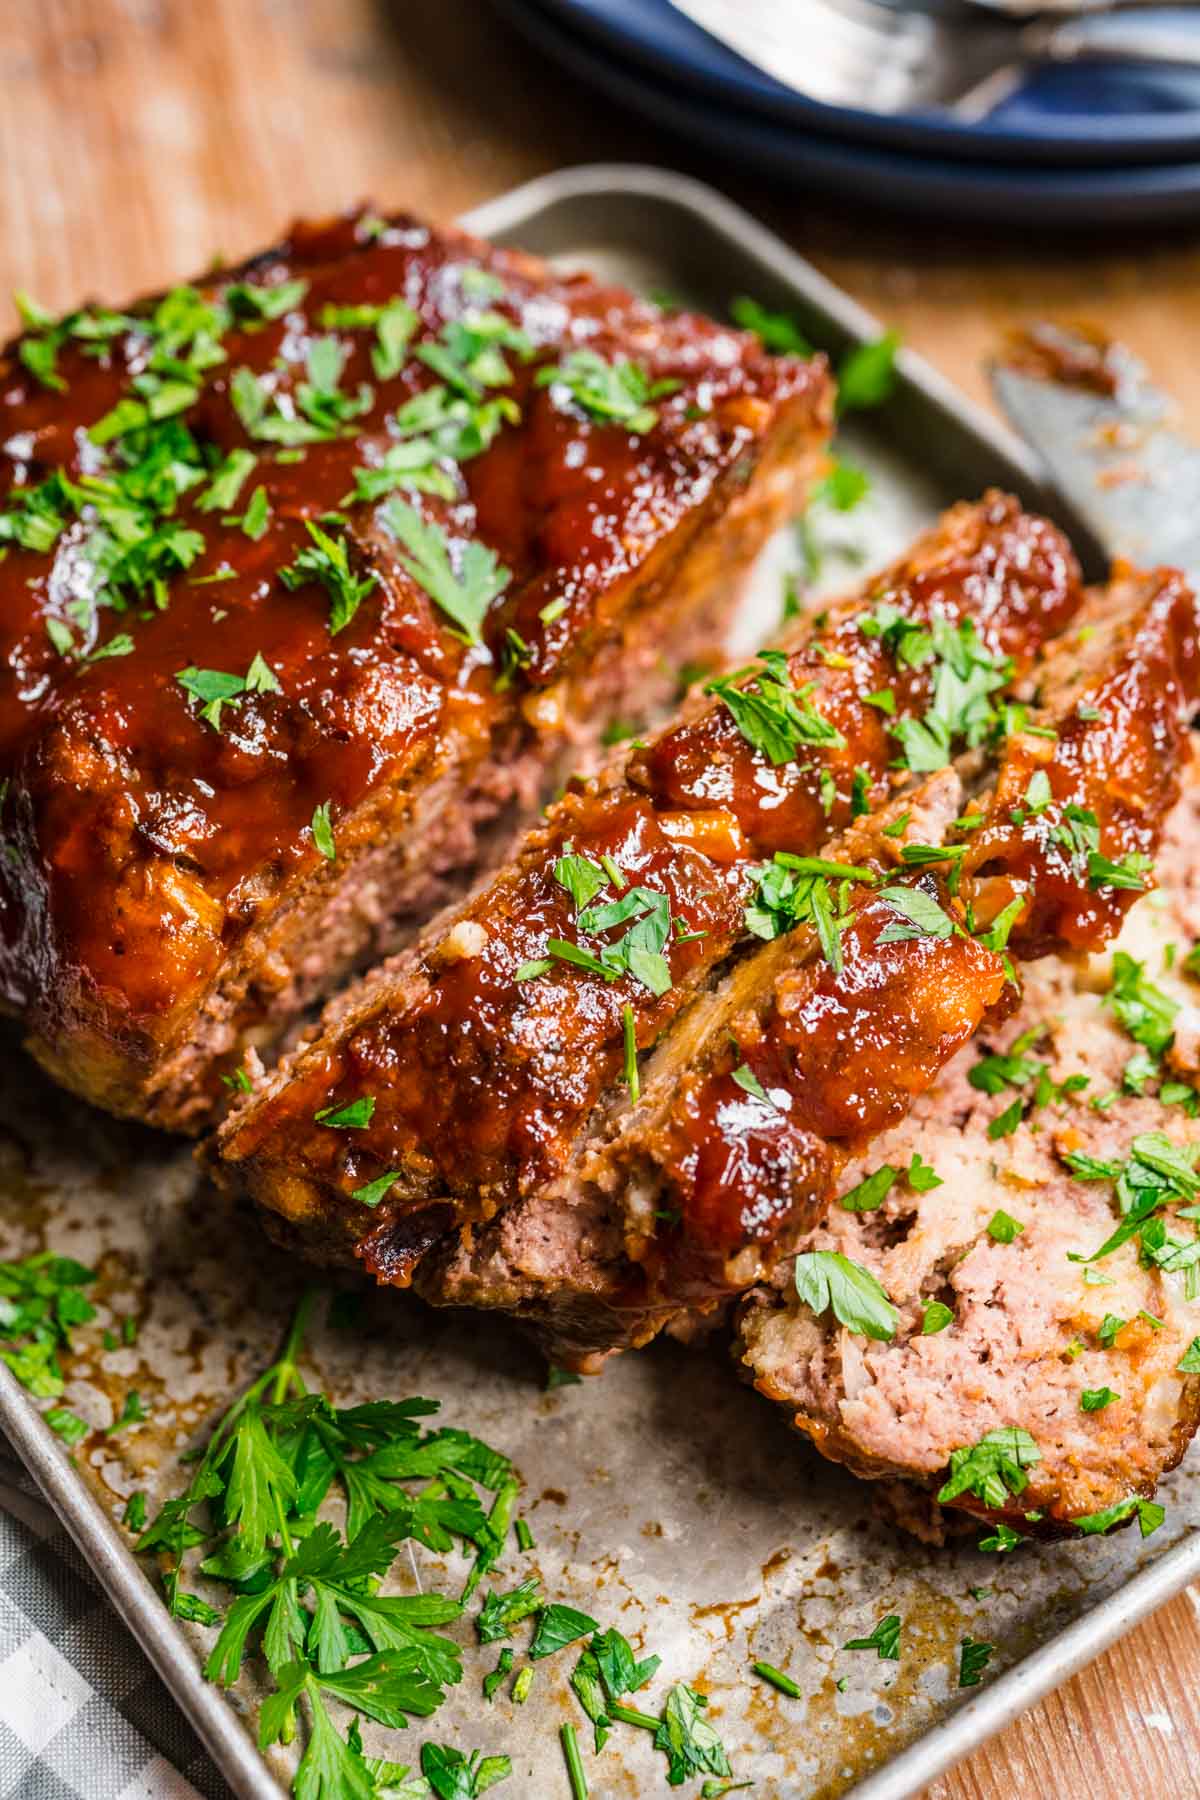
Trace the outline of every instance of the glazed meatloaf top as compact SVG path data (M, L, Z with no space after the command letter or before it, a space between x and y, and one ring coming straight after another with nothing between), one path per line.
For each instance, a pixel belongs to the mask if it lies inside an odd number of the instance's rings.
M229 1120L220 1137L222 1179L242 1181L270 1207L331 1237L373 1238L362 1250L376 1272L402 1278L407 1214L409 1245L457 1220L483 1220L567 1171L605 1093L635 1084L638 1059L748 936L747 897L766 856L804 857L848 825L854 829L917 769L931 770L983 734L991 696L1010 687L1080 604L1078 569L1061 534L1002 495L953 510L903 557L739 676L722 681L686 718L587 783L575 783L509 865L416 950L332 1009L324 1031Z
M1095 1531L1136 1516L1149 1528L1159 1515L1145 1504L1161 1474L1179 1460L1200 1418L1200 1244L1193 1219L1200 1196L1197 1078L1200 1074L1200 999L1194 951L1200 935L1200 887L1194 851L1200 826L1200 767L1193 765L1158 858L1159 893L1137 903L1113 952L1077 966L1049 960L1030 971L1022 1008L1000 1031L984 1032L908 1117L845 1173L841 1202L742 1313L736 1354L750 1381L783 1406L823 1453L867 1476L919 1484L899 1515L925 1532L940 1533L961 1508L1021 1535L1078 1526ZM881 1308L866 1335L843 1301L814 1311L812 1280L834 1258L877 1284Z
M486 759L503 766L587 727L587 710L621 705L620 663L631 615L669 627L728 580L814 473L828 429L831 389L821 362L769 357L755 339L687 313L668 315L624 292L414 221L360 215L305 227L253 262L119 312L91 305L56 321L32 308L0 364L0 1003L27 1020L34 1048L60 1077L110 1108L180 1124L187 1092L203 1112L216 1048L238 1051L244 1032L206 1040L205 1015L242 1006L245 1031L268 1037L279 1025L292 940L270 941L272 920L333 905L366 849L426 825L415 797L446 777L437 812L451 813ZM166 1099L163 1070L182 1045L188 1060Z

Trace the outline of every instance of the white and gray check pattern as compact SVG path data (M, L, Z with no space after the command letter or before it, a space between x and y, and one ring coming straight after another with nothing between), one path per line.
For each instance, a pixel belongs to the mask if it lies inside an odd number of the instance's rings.
M231 1800L230 1791L191 1728L94 1581L73 1543L32 1487L25 1470L0 1445L0 1800Z

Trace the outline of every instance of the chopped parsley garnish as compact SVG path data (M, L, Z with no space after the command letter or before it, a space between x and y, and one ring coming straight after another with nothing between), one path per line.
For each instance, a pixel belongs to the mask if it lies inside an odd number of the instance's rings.
M886 1163L840 1197L839 1204L843 1209L853 1212L863 1212L874 1211L881 1207L901 1171L894 1166Z
M403 1172L394 1170L385 1173L369 1183L352 1191L351 1197L363 1205L372 1208L378 1205L401 1177ZM323 1120L327 1125L331 1120Z
M622 1010L624 1065L624 1075L631 1102L636 1105L640 1097L640 1078L638 1062L636 1031L636 1023L632 1005L626 1002Z
M1015 1549L1025 1540L1023 1536L1004 1521L997 1521L993 1533L983 1536L976 1545L981 1552L1008 1553Z
M924 1162L919 1152L914 1152L906 1177L909 1186L915 1192L921 1193L930 1191L944 1184L943 1180L937 1175L932 1166Z
M1024 1108L1023 1100L1018 1098L990 1121L987 1127L987 1137L992 1141L1011 1135L1016 1131L1022 1120Z
M135 1490L128 1498L121 1520L129 1530L139 1533L145 1529L148 1509L145 1491Z
M1103 1410L1112 1403L1122 1397L1106 1385L1099 1389L1082 1389L1080 1400L1081 1409L1085 1412L1094 1412Z
M354 576L350 563L349 539L345 536L335 537L314 520L306 520L304 524L312 543L299 552L294 563L279 570L279 577L289 589L296 590L314 581L324 587L330 602L329 626L330 636L336 635L352 622L362 601L376 587L377 577L372 571L360 579Z
M470 309L463 317L446 321L437 343L425 342L416 346L415 355L457 393L470 400L482 399L484 389L509 385L514 378L502 352L510 349L526 360L534 349L528 336L498 311Z
M900 346L900 337L894 330L854 349L842 360L837 371L837 405L839 413L877 407L890 397L896 386L895 359Z
M881 896L899 916L896 920L889 921L878 934L878 943L883 944L927 937L949 938L955 930L954 922L937 901L918 886L892 885L881 889Z
M1088 854L1088 878L1090 888L1111 887L1139 892L1144 891L1148 884L1146 878L1153 866L1152 857L1140 852L1127 853L1115 862L1103 856L1097 850Z
M807 356L812 354L812 347L800 331L794 319L786 313L771 312L750 296L737 296L730 303L730 315L737 325L756 334L766 349L776 353Z
M787 852L776 852L772 861L753 870L754 885L746 904L743 925L754 936L769 941L802 925L811 925L816 931L824 957L836 973L842 969L841 932L851 917L847 904L850 883L875 881L874 872L870 868L836 863L819 858L797 856Z
M743 1062L732 1071L732 1080L745 1092L764 1105L774 1108L774 1103L763 1087L758 1077L748 1065Z
M247 282L235 282L225 289L223 299L235 318L251 321L275 321L301 306L310 285L303 277L268 285L253 285Z
M877 607L875 614L859 623L868 636L872 622L898 662L918 667L931 658L936 663L931 704L922 719L899 718L891 729L901 748L901 764L916 772L935 772L948 764L957 741L974 748L997 728L997 714L990 697L1009 683L1013 673L1012 660L995 656L982 643L971 619L954 626L940 617L928 628L912 626L896 608ZM888 620L880 625L881 614Z
M318 804L314 810L310 828L313 844L323 858L331 863L336 860L336 848L330 814L331 802L327 800Z
M942 1302L935 1300L922 1302L922 1335L935 1335L953 1323L954 1319L954 1312Z
M837 1322L847 1329L879 1341L889 1341L895 1336L898 1314L876 1277L867 1269L838 1252L815 1251L801 1254L796 1258L794 1276L798 1298L818 1316L831 1309Z
M245 433L253 439L293 447L336 438L353 422L369 411L374 401L373 389L364 382L353 396L343 392L339 386L349 350L335 335L311 339L305 359L305 378L297 384L294 393L274 392L246 366L235 370L230 383L230 397Z
M1155 1233L1155 1215L1162 1206L1180 1199L1192 1203L1200 1194L1200 1177L1194 1168L1200 1145L1176 1146L1162 1132L1147 1132L1133 1138L1126 1161L1102 1160L1076 1153L1064 1153L1062 1159L1077 1179L1112 1181L1122 1219L1110 1237L1088 1258L1070 1251L1071 1261L1097 1262L1135 1236L1142 1237L1143 1250L1150 1260L1169 1272L1195 1264L1200 1255L1200 1248L1165 1238L1165 1232Z
M580 348L569 351L560 364L539 370L536 380L538 386L561 389L591 418L597 422L618 424L635 434L647 433L657 422L659 411L649 402L678 390L682 383L676 380L664 380L653 383L640 365L622 356L610 362L593 349Z
M672 1687L654 1736L654 1746L668 1756L668 1785L679 1786L697 1774L708 1773L719 1776L731 1776L732 1770L726 1752L716 1731L706 1718L707 1698L685 1683L679 1682Z
M898 1661L900 1657L900 1641L902 1622L900 1615L890 1614L881 1618L868 1636L848 1640L842 1646L842 1650L875 1651L880 1660Z
M530 1660L537 1660L555 1653L588 1634L598 1631L597 1622L588 1615L569 1606L555 1603L541 1606L536 1630L528 1652Z
M243 486L257 465L257 457L248 450L240 447L231 450L214 472L209 484L197 498L196 504L200 510L226 512L235 505Z
M52 1407L43 1414L46 1424L66 1443L71 1446L78 1444L90 1434L92 1427L70 1409L63 1407Z
M1106 1533L1114 1526L1136 1514L1141 1535L1144 1539L1158 1529L1165 1519L1165 1508L1159 1503L1137 1496L1131 1496L1097 1513L1074 1518L1072 1522L1078 1530L1087 1535Z
M969 1634L963 1638L960 1648L958 1687L963 1688L979 1685L986 1667L995 1652L996 1646L985 1641L973 1639Z
M743 738L775 766L791 761L800 745L845 748L845 740L841 732L821 715L808 698L815 684L809 683L798 689L791 685L788 658L782 651L766 650L759 653L758 663L708 683L703 692L719 697L731 714ZM737 685L749 677L753 678L747 687Z
M339 1107L325 1108L314 1114L314 1122L327 1127L341 1129L362 1129L371 1125L376 1103L374 1095L358 1098Z
M230 672L189 667L176 672L175 679L190 699L201 702L197 716L211 726L214 731L220 733L222 711L227 706L237 706L247 694L276 693L283 691L270 665L257 652L243 677Z
M476 539L463 544L456 560L452 560L450 542L439 524L424 520L408 502L393 498L383 509L382 517L407 554L400 556L401 564L457 628L456 634L469 644L482 643L482 626L491 603L503 592L511 578L510 571L501 565L493 552Z
M1176 1366L1179 1372L1190 1374L1200 1373L1200 1335L1193 1338L1182 1358Z
M946 1504L965 1493L973 1494L991 1508L1000 1509L1006 1506L1010 1496L1019 1496L1029 1484L1027 1470L1041 1461L1041 1452L1033 1438L1022 1427L1002 1426L987 1433L973 1446L956 1449L951 1453L948 1478L936 1495L939 1504Z
M150 1417L150 1410L137 1390L131 1390L126 1393L121 1410L107 1430L109 1436L120 1434L131 1426L144 1422Z
M1024 1230L1024 1226L1001 1208L994 1213L988 1224L987 1229L988 1236L995 1242L1008 1245L1015 1241L1016 1236Z
M759 1661L751 1665L754 1673L787 1696L793 1698L802 1698L802 1689L792 1678L768 1663Z
M486 1595L483 1606L475 1621L479 1642L485 1644L511 1636L516 1623L542 1609L545 1603L540 1591L540 1583L536 1577L530 1577L509 1593L501 1594L490 1592Z

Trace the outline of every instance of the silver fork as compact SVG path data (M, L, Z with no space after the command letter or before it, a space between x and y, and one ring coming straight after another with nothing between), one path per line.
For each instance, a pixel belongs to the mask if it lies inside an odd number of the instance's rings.
M1104 0L1051 0L1033 12L1031 0L932 0L915 7L874 0L797 0L759 12L760 27L744 14L732 29L728 7L705 0L674 0L680 10L800 92L823 103L885 113L937 107L967 121L983 119L1011 93L1031 67L1039 63L1110 60L1200 66L1200 41L1170 20L1128 15L1129 0L1114 8ZM1134 7L1149 6L1153 0L1134 0Z

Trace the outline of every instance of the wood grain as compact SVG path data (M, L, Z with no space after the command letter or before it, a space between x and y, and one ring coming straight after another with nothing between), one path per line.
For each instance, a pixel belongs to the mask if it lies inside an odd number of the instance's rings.
M561 164L606 159L659 161L688 169L743 199L975 397L986 400L980 362L1007 329L1033 316L1090 317L1130 344L1177 395L1185 422L1200 436L1200 240L1193 234L1119 242L1021 234L1003 239L890 219L737 176L609 106L542 61L476 0L7 0L0 9L0 289L23 285L51 307L65 308L87 295L118 301L206 266L215 249L234 257L270 239L293 214L330 211L367 196L448 218L482 198ZM1184 1595L931 1790L930 1800L1119 1800L1200 1795L1200 1600Z

